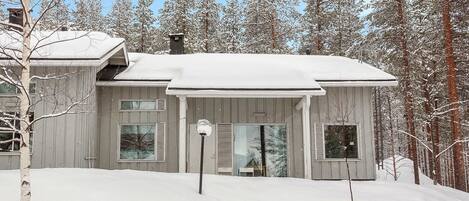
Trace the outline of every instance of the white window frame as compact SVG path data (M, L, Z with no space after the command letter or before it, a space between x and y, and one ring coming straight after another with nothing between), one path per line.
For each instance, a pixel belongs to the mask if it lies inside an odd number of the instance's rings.
M319 160L326 161L345 161L345 158L326 158L325 146L326 142L325 137L325 127L328 126L335 126L333 125L340 126L356 126L357 128L357 158L349 158L346 160L351 161L361 161L362 158L361 153L361 146L362 148L361 141L361 127L360 123L348 123L350 122L344 123L340 123L334 122L336 123L322 123L322 159Z
M120 162L160 162L158 159L158 152L157 148L158 136L158 123L134 123L136 124L131 123L128 123L124 124L119 124L118 127L118 134L117 153L117 161ZM122 126L155 126L154 141L154 159L122 159L120 158L121 146L121 136ZM165 147L165 141L163 146Z
M119 101L119 111L122 112L152 112L165 111L166 109L167 104L166 99L122 99L120 100ZM155 102L155 108L157 109L147 110L140 110L142 109L134 110L123 110L122 107L122 102L128 102L126 101L131 102L147 102L151 101ZM163 107L162 109L158 108L158 101L161 100L164 102Z

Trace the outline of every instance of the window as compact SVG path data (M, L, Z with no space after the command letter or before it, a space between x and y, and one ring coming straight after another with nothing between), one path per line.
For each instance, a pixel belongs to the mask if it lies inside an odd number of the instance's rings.
M12 152L19 151L20 146L20 142L16 140L20 140L20 134L17 132L15 132L15 129L11 128L9 124L13 125L18 131L20 128L20 120L16 119L13 120L13 119L8 122L10 124L5 123L7 122L0 121L0 141L7 142L5 143L0 143L0 152ZM14 116L19 117L19 113L13 112L10 112L6 113L0 114L0 116L5 117L10 117ZM30 148L32 148L32 143L33 131L31 127L30 138ZM30 120L31 122L34 118L34 113L30 113Z
M20 91L13 85L9 84L5 82L1 82L3 83L0 83L0 95L12 95L20 93ZM36 83L30 83L30 93L32 94L36 93Z
M13 85L9 84L5 82L1 82L3 83L0 83L0 94L16 94L16 87Z
M155 129L156 125L155 124L151 125L121 125L120 142L120 160L156 160L156 150Z
M165 101L161 99L157 99L159 100L124 100L120 101L120 110L123 111L158 111L165 110Z
M325 153L325 159L349 158L358 158L358 153L357 130L357 125L324 125L324 131ZM344 150L347 146L347 151Z

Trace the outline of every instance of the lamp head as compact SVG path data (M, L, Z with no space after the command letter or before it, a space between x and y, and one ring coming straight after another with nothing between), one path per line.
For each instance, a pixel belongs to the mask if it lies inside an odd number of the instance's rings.
M212 128L211 124L208 120L204 119L200 119L202 120L198 120L197 127L197 132L201 135L210 136L212 133Z

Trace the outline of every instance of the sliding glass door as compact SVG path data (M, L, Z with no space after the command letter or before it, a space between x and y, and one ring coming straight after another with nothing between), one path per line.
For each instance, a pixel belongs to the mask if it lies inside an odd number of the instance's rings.
M234 125L234 174L240 176L258 176L279 177L283 177L287 176L287 146L286 125L253 125L249 124L247 125Z

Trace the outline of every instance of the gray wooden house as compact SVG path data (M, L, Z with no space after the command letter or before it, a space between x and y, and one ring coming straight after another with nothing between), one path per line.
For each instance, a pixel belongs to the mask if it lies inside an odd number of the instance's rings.
M32 168L83 168L128 169L169 172L198 172L200 140L195 125L199 119L208 119L213 125L214 134L206 140L205 173L228 175L294 177L312 179L346 179L345 156L349 160L352 179L371 180L376 178L375 166L372 112L372 87L395 86L397 82L395 77L358 60L333 56L290 55L210 54L183 54L183 35L170 36L171 55L158 55L127 53L123 39L110 38L104 34L93 32L90 37L58 43L33 56L33 74L41 76L65 74L66 79L54 80L39 80L34 83L37 103L34 108L34 116L39 116L57 111L76 100L83 100L69 114L39 122L33 126ZM19 167L19 156L15 145L0 145L0 169L14 169ZM0 84L0 111L5 112L15 112L17 103L16 93L5 84ZM57 38L70 37L82 32L65 31L56 33ZM0 131L0 139L6 139L16 136L12 132ZM2 66L14 65L9 59L0 59ZM41 96L42 93L53 93L53 97Z

